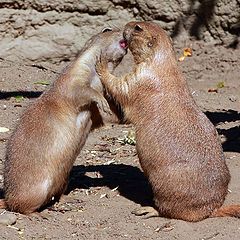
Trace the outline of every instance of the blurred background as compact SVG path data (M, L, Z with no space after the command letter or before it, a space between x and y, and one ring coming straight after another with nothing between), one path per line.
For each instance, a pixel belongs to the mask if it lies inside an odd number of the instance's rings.
M234 0L150 0L98 0L100 1L86 0L79 1L73 0L0 0L0 57L7 59L22 59L28 61L40 62L45 61L57 62L71 58L75 55L89 37L98 32L105 26L116 26L120 27L132 20L153 20L160 24L173 38L179 40L194 39L203 40L208 43L219 44L230 47L236 48L238 45L238 40L240 29L240 0Z

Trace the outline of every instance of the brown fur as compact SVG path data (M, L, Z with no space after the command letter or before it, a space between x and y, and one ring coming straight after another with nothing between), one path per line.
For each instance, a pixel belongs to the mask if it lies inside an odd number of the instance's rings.
M6 206L7 208L6 203L4 199L0 199L0 209L6 208Z
M108 90L124 108L126 116L135 126L136 130L137 150L142 168L152 187L154 195L155 206L161 216L189 221L199 221L207 217L226 216L240 217L240 205L225 207L221 207L227 194L230 177L229 171L226 165L221 145L216 130L212 124L195 103L190 93L185 79L178 66L170 39L164 31L158 25L151 22L132 22L125 26L124 35L128 42L129 48L133 55L136 65L134 71L119 79L108 72L104 57L97 64L97 70L103 83Z
M9 210L26 214L34 212L52 200L58 200L66 188L70 171L74 162L85 142L92 125L90 107L94 102L105 118L111 113L109 106L106 100L103 96L103 88L95 70L95 63L101 52L106 53L113 68L118 64L126 53L126 49L121 48L119 41L123 38L121 31L109 31L98 34L89 40L77 58L60 76L46 92L26 109L8 143L4 171L4 180L5 202Z

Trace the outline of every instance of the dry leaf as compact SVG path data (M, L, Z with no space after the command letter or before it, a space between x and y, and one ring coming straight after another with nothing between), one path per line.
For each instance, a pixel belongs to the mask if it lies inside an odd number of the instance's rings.
M39 82L34 82L34 84L39 85L43 85L46 86L51 84L47 81L37 81Z
M220 82L217 84L217 88L223 88L225 85L223 81L221 82Z
M117 190L119 186L116 187L110 191L116 191Z
M213 92L218 93L218 89L208 89L208 92Z
M168 232L174 229L174 226L170 223L172 222L167 222L167 223L163 225L158 229L154 230L157 231L155 230L166 232Z
M100 199L105 198L103 197L107 197L107 196L106 192L105 194L101 194Z
M20 95L16 96L14 96L16 102L19 103L24 100L24 97Z
M187 57L191 57L192 55L192 49L190 48L184 48L183 52L183 56L182 56L177 60L181 62L184 61L185 58Z
M183 53L184 57L191 57L192 55L192 49L190 48L184 48L184 52Z
M182 56L177 60L181 62L184 61L185 57L186 56Z
M110 160L102 164L105 165L109 165L116 162L114 161L116 160Z

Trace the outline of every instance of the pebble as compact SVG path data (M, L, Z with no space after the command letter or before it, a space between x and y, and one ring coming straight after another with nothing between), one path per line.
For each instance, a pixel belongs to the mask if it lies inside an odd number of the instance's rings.
M17 219L16 215L15 215L11 213L8 213L0 215L0 224L5 225L12 225L16 223Z

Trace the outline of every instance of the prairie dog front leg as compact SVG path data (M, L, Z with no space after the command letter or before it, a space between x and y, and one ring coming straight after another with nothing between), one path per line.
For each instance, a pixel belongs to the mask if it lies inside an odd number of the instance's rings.
M79 94L81 94L81 102L80 106L86 105L91 103L92 102L96 103L101 113L105 113L111 115L112 113L112 112L109 105L107 101L101 93L100 93L96 90L92 88L88 87L82 87L80 90L76 91Z
M133 77L132 73L119 78L110 73L108 69L108 63L107 59L103 56L101 56L101 58L97 61L96 66L96 70L98 74L100 79L103 84L114 98L121 104L124 105L128 102L128 97L130 90L131 77L132 79Z

